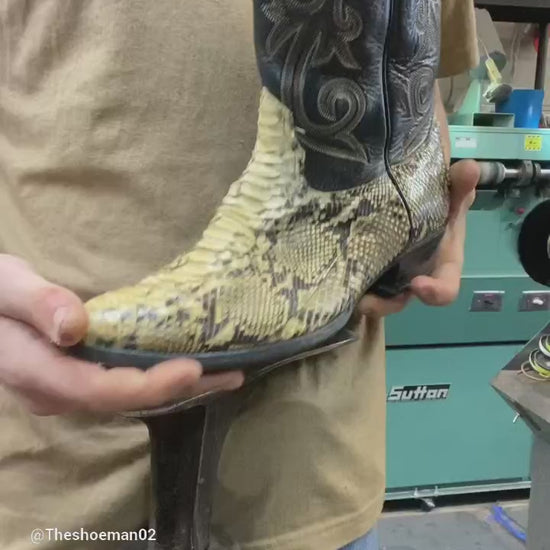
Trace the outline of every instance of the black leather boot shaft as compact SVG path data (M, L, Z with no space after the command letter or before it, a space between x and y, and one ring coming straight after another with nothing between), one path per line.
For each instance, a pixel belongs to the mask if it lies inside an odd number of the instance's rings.
M293 112L297 136L306 152L305 175L308 182L314 188L327 191L340 190L362 185L387 171L390 163L398 162L423 142L431 127L433 110L433 86L439 59L439 0L255 0L255 36L259 69L264 86Z
M391 134L389 145L389 160L390 164L402 161L414 153L425 141L432 128L434 109L434 86L440 59L440 17L441 9L439 0L393 0L390 30L388 43L387 88L387 103Z

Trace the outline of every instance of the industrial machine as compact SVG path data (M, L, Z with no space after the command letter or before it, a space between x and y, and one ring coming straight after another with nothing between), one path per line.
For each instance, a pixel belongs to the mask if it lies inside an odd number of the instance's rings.
M550 537L550 526L547 515L550 504L550 486L548 473L550 465L550 384L546 383L550 380L550 323L531 340L523 350L512 359L493 381L493 387L505 400L531 430L533 434L533 441L531 465L532 490L530 495L528 525L526 540L528 550L547 550Z
M418 498L432 506L434 496L529 487L529 465L532 437L528 428L496 394L489 384L497 374L550 319L550 129L514 129L514 116L480 112L479 95L482 85L474 79L465 103L450 127L453 159L472 158L482 161L482 180L476 202L469 216L464 275L459 300L449 308L435 309L415 303L402 314L389 318L387 325L388 355L388 466L387 499Z

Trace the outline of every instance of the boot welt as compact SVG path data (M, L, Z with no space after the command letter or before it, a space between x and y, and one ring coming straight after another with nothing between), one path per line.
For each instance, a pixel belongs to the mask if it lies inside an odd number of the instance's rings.
M237 370L258 369L283 362L285 363L319 354L319 348L328 348L337 347L339 334L348 324L354 313L354 308L342 313L327 325L316 331L291 340L259 345L250 348L207 353L189 354L165 354L145 351L78 345L71 349L71 355L89 361L109 366L130 366L145 370L161 362L177 358L187 357L199 361L206 372ZM433 270L436 252L444 233L440 232L422 241L398 257L368 291L385 298L394 297L405 291L413 278L423 274L430 274ZM334 339L334 346L330 343Z

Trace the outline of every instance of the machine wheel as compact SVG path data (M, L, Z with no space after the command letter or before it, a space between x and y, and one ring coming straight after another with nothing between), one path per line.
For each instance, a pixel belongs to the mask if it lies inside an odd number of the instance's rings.
M546 200L534 208L526 217L521 229L518 242L518 250L521 263L528 275L535 281L543 285L550 287L550 200Z

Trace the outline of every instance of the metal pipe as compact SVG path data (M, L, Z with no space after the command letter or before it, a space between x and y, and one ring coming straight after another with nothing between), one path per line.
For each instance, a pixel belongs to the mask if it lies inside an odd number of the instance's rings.
M499 162L480 161L478 163L480 170L480 185L497 185L501 183L505 178L505 168L503 164Z
M544 90L545 86L547 66L549 42L549 22L541 23L539 27L540 31L539 51L538 51L536 71L535 82L535 89Z
M522 174L520 170L515 168L509 168L505 167L504 169L504 173L505 179L518 179L520 178Z
M155 538L149 543L148 550L205 550L209 549L210 520L214 485L223 443L236 413L248 395L248 391L240 390L236 392L207 394L201 398L188 400L180 404L174 404L174 413L156 416L138 416L148 427L151 446L152 507L151 512L151 526L155 531Z

